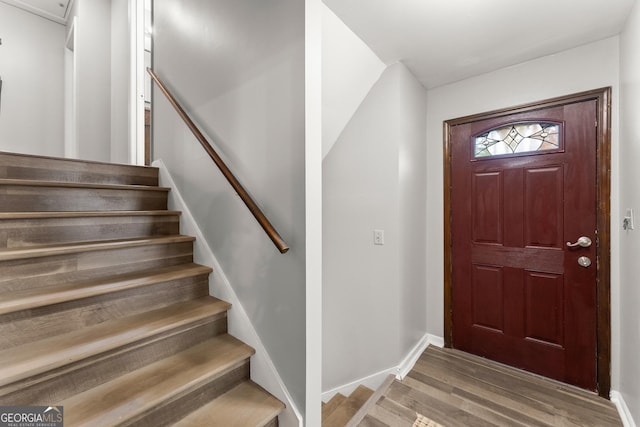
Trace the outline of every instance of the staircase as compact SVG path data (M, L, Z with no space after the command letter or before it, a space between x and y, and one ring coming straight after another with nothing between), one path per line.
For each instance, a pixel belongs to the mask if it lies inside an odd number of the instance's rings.
M227 334L227 303L208 295L208 276L213 270L193 263L193 237L179 235L179 212L167 210L168 189L158 187L158 171L154 168L0 153L0 364L0 405L29 405L64 406L64 426L276 426L283 404L249 380L252 348Z

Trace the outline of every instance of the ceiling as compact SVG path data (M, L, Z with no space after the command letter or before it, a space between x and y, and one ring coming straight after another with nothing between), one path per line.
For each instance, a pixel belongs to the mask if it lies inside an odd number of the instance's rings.
M602 39L618 34L622 28L635 0L371 0L323 0L325 4L388 65L401 60L426 88L432 88Z
M1 2L9 4L56 22L61 23L65 23L67 17L69 12L72 1L70 0L0 0Z
M612 36L619 33L635 0L323 0L325 4L371 48L385 64L391 64L401 60L426 88L432 88ZM65 23L73 0L0 0L59 23Z

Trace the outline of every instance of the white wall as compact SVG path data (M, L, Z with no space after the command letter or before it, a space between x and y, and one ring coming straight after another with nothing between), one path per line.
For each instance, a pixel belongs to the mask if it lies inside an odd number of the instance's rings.
M322 72L321 68L322 54L322 10L324 6L321 0L305 0L305 170L306 284L306 390L305 425L310 427L321 426L322 362L322 205Z
M111 23L110 29L111 41L110 49L111 53L110 60L110 86L111 90L110 109L111 119L110 126L110 161L120 163L130 163L129 135L130 107L129 101L130 79L130 44L129 0L111 0L111 9L110 13Z
M614 227L620 227L620 218L627 208L633 208L635 215L635 229L631 231L622 231L620 237L620 312L620 371L619 388L636 423L640 422L640 365L638 357L640 353L640 317L637 306L640 299L640 288L639 284L640 266L637 259L640 252L640 170L637 165L640 158L640 78L640 6L637 2L621 35L620 48L621 65L620 72L620 200L619 204L621 215L614 218Z
M613 86L612 159L612 198L611 211L613 224L611 230L612 275L611 279L612 301L612 359L613 365L612 380L614 389L619 384L620 324L617 316L620 312L619 303L620 294L619 241L620 237L619 186L620 170L618 166L619 146L617 118L618 114L618 71L619 65L618 38L614 37L600 41L441 87L428 91L427 124L427 168L429 178L427 188L427 238L430 243L427 250L428 287L426 304L429 333L443 337L443 213L443 139L442 132L444 120L607 86Z
M405 67L398 63L387 68L360 105L323 162L323 390L327 391L397 367L406 353L424 334L426 326L423 304L425 296L424 241L425 195L424 144L426 108L426 92ZM373 244L373 229L384 229L385 243L382 247Z
M427 270L425 264L427 241L420 236L426 236L426 221L427 215L426 194L427 172L424 161L427 149L425 141L427 104L426 89L407 71L403 70L398 82L401 101L399 113L398 165L399 217L399 249L400 317L400 355L404 357L426 333L426 316L424 304L426 297Z
M38 154L54 156L62 156L64 152L64 57L65 27L58 24L4 3L0 3L0 37L2 41L0 48L0 78L2 78L2 88L0 98L0 150L30 154Z
M154 4L154 67L217 147L235 174L251 193L291 248L287 255L280 254L161 94L156 89L154 99L154 157L164 161L265 346L286 386L300 409L305 407L305 88L305 4L295 0L274 0L267 2L251 0L195 0L188 2L164 0Z
M128 0L75 0L69 17L76 16L76 45L74 50L76 57L77 131L78 157L82 159L126 163L131 163L129 134L130 114L129 108L130 54L130 8ZM69 18L67 26L71 26L72 18Z
M371 50L368 46L349 29L327 6L322 3L322 150L323 158L330 151L343 129L373 85L378 79L386 66Z
M111 26L111 0L76 0L70 15L77 16L76 27L77 46L75 46L76 62L77 108L77 128L78 158L90 160L109 161L111 156L111 38L110 34Z

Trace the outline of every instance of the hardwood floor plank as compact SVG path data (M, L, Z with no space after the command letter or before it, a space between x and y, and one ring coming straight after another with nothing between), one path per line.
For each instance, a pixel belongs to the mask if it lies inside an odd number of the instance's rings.
M204 426L219 427L243 427L250 426L261 427L267 425L285 407L282 403L251 381L245 381L189 415L175 423L173 427L200 427Z
M395 379L394 375L390 374L382 383L373 393L356 413L345 427L356 427L360 422L365 417L368 412L379 400L384 395Z
M0 220L14 220L37 219L49 219L95 217L107 217L130 216L168 216L181 215L181 211L165 210L150 210L148 211L70 211L48 212L44 211L14 212L0 212Z
M124 185L98 185L75 183L35 182L27 182L15 180L0 180L0 204L3 212L56 211L94 211L98 210L113 211L136 210L167 210L167 204L168 188Z
M65 407L65 421L71 426L89 426L134 425L151 413L156 406L176 400L205 382L210 382L244 364L253 353L253 349L228 335L222 335L163 360L154 363L58 403ZM230 384L230 387L225 387L220 391L225 392L236 384Z
M174 305L157 310L113 321L5 350L0 352L0 385L4 386L36 375L72 364L102 353L140 341L146 336L154 336L191 323L217 316L225 316L230 304L211 297L202 299Z
M454 389L465 390L468 395L475 396L494 402L509 411L513 411L517 413L525 410L532 413L532 417L540 420L544 423L548 423L553 421L553 416L548 415L553 411L552 405L543 405L536 400L524 396L520 398L515 398L507 389L488 383L477 380L475 377L467 375L461 375L457 372L449 365L440 366L435 364L421 363L420 365L416 364L413 371L408 376L419 381L425 381L434 380L449 384Z
M347 398L347 397L340 393L336 393L327 403L322 406L322 420L326 420Z
M171 190L166 187L152 186L129 184L108 184L80 182L75 181L69 182L60 181L38 180L14 179L6 179L0 178L0 186L14 186L18 188L23 187L33 187L38 188L43 187L56 188L75 189L84 188L94 190L104 189L123 190L135 190L153 192L167 192Z
M614 405L592 393L574 388L574 387L518 370L477 357L473 358L468 355L461 355L454 351L451 356L445 360L437 356L437 352L426 353L416 364L416 370L420 371L420 366L436 364L466 377L472 382L477 382L479 387L493 389L496 393L505 395L516 401L522 401L529 407L536 408L554 417L562 416L568 420L572 417L577 417L578 422L585 425L596 422L608 423L619 422L619 418L615 409Z
M0 248L16 248L28 246L69 243L87 241L109 240L131 238L140 238L164 235L179 235L179 213L166 214L162 211L131 211L125 212L119 211L112 215L102 213L98 215L82 212L67 212L53 216L44 216L39 212L34 215L12 215L8 214L0 215Z
M371 411L371 415L377 420L391 426L412 426L416 418L416 411L409 409L390 399L383 396L378 402L376 406Z
M174 304L202 298L208 295L208 273L200 275L171 278L175 275L160 275L150 278L146 281L126 281L119 287L117 282L113 287L105 286L108 290L100 294L89 295L85 298L80 298L86 289L81 289L68 300L18 311L0 316L0 336L5 337L0 343L0 350L16 346L89 327L113 320L162 308Z
M450 357L460 361L468 362L482 366L482 369L488 369L499 372L539 388L545 393L552 387L554 391L575 398L575 403L586 402L585 408L590 409L598 407L606 411L610 410L612 406L610 401L601 398L597 399L592 398L597 395L593 392L581 389L577 387L546 378L518 369L453 349L446 349L451 352ZM428 355L443 354L444 349L434 349L434 351Z
M177 235L173 236L167 236L149 237L134 239L122 239L95 241L78 242L73 244L55 244L13 249L6 249L0 250L0 261L7 261L23 259L30 259L71 254L83 254L94 251L113 250L127 248L131 248L159 244L192 242L196 239L190 236Z
M412 388L403 383L395 383L389 390L388 397L402 405L439 423L443 423L450 427L463 427L467 426L484 427L491 427L493 424L465 411L459 406L452 402L443 401Z
M537 403L546 409L552 411L557 409L558 396L556 395L558 383L551 380L541 382L538 376L494 363L487 364L482 358L461 360L456 359L457 355L453 354L453 359L443 363L447 363L454 370L464 375L472 376L484 385L494 386L502 390L507 390L511 394ZM593 408L599 406L599 402L595 401L590 405L581 405L581 408L596 413L600 411ZM572 401L571 405L579 405L581 400ZM434 360L428 363L439 363Z
M19 290L0 294L0 315L23 310L31 309L98 296L134 288L141 288L163 282L203 275L207 275L213 272L211 268L195 264L187 264L178 266L173 266L147 271L116 275L110 277L62 284L44 289L39 288Z
M124 164L115 164L95 161L21 154L16 153L0 152L0 178L34 180L43 180L73 182L110 183L145 185L157 185L159 172L157 167L139 166Z
M193 242L171 243L162 243L155 241L149 245L145 246L100 250L38 258L37 262L30 259L20 259L0 262L0 267L3 273L0 277L0 292L11 292L27 289L44 288L77 281L97 279L113 276L114 272L122 274L184 264L189 264L193 262Z
M345 400L325 419L323 419L322 424L323 427L344 427L373 393L373 391L363 386L358 386L349 396L346 400Z
M365 427L390 427L390 425L385 423L378 419L370 415L367 415L358 425L358 426ZM409 427L411 426L410 424Z
M227 332L226 317L210 323L204 323L177 333L159 337L151 341L146 341L117 352L111 352L94 358L79 366L75 365L64 371L62 375L52 374L36 377L29 381L21 382L19 387L10 387L0 388L0 400L3 404L14 405L32 404L37 405L46 405L69 398L71 396L102 384L127 373L187 349L209 339Z
M492 423L497 426L511 427L512 426L532 426L543 427L547 425L530 417L496 404L492 401L430 378L424 377L419 380L413 377L407 376L402 382L412 388L420 391L435 398L448 403L484 420Z
M447 427L513 426L620 427L622 423L615 407L612 403L590 392L454 350L429 347L418 360L412 370L403 381L395 381L384 395L363 419L360 425L411 426L417 412Z

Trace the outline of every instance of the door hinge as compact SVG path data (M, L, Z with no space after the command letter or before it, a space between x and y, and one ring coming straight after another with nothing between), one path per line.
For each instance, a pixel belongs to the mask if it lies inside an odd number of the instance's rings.
M595 124L596 129L598 126L598 122L596 119Z

